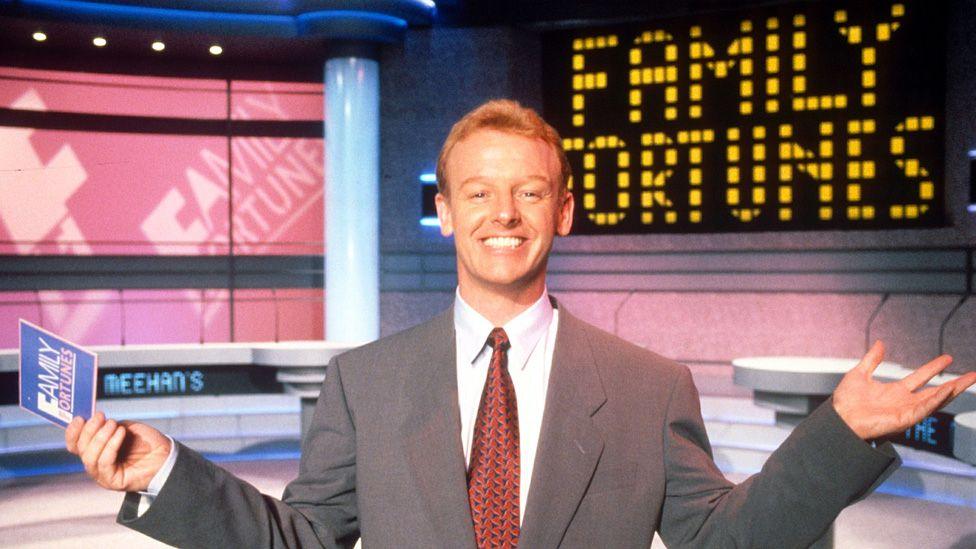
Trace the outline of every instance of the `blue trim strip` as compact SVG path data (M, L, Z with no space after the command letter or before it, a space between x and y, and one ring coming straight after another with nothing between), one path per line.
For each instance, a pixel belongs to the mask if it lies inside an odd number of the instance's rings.
M29 14L65 20L146 28L237 35L249 35L285 38L311 37L374 40L389 42L401 39L409 21L399 16L401 10L394 10L396 2L388 6L396 15L381 12L347 9L322 9L292 15L288 13L289 2L282 4L282 13L274 14L210 11L116 4L79 0L21 0L20 4ZM362 8L368 8L371 2L363 2ZM434 10L428 9L428 13L432 16Z
M297 25L294 17L282 15L254 15L167 9L151 7L139 7L103 4L71 0L22 0L22 4L30 9L30 13L83 22L175 30L208 32L218 28L225 34L253 34L274 37L298 37Z
M39 476L70 474L84 472L84 469L80 461L72 464L42 465L13 469L0 469L0 480L6 480Z
M56 451L33 454L23 454L19 457L30 456L30 459L16 461L28 461L31 463L0 463L0 481L28 477L82 473L84 469L79 459L65 451ZM282 440L261 444L251 449L245 448L235 453L204 453L205 458L218 463L252 461L300 460L300 444L298 440Z
M404 34L408 26L405 20L387 15L368 12L346 11L331 11L302 14L296 18L299 36L315 36L335 39L368 40L392 43L402 40Z
M47 0L43 3L50 5L94 4L109 9L118 8L136 10L145 10L158 9L168 10L280 16L293 16L320 11L343 11L348 10L384 14L403 18L412 23L421 24L429 23L436 13L436 3L432 0ZM37 3L33 0L0 0L0 4L17 4L28 6Z

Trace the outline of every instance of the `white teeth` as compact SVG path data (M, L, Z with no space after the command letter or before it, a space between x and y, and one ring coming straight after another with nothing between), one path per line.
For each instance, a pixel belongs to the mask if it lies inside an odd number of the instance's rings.
M506 248L513 249L522 243L524 239L516 237L491 237L483 240L485 245L492 248Z

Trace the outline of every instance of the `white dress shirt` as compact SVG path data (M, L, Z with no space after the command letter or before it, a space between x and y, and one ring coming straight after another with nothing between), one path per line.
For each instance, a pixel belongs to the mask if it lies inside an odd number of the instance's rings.
M538 301L503 326L510 343L508 351L508 368L516 393L519 423L520 467L520 521L524 515L541 428L558 321L558 312L552 306L544 290ZM459 405L461 417L461 436L465 462L469 463L475 421L488 371L492 349L487 343L488 336L495 326L464 301L458 291L454 306L454 319L456 338L456 359Z

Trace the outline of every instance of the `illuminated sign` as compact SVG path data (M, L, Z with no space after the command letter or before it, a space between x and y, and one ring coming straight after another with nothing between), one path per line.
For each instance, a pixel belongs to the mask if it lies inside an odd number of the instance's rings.
M953 451L954 414L936 412L901 433L897 433L884 438L891 442L952 457Z
M183 371L179 370L169 371L141 371L114 373L105 374L102 379L101 390L106 396L142 396L165 395L180 395L200 393L205 387L205 374L202 370Z
M803 3L607 27L553 31L543 38L546 116L560 132L573 169L572 189L577 201L576 233L614 233L903 228L944 226L944 175L945 15L941 3L903 2Z
M137 398L146 397L273 393L283 392L282 386L276 381L274 369L249 366L226 366L210 365L205 367L195 368L163 367L141 368L124 368L104 369L99 371L98 398Z

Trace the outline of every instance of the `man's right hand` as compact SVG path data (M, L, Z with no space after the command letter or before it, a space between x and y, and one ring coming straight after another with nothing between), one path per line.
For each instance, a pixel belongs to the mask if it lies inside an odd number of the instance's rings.
M152 479L164 464L171 451L170 439L157 430L145 424L130 422L118 423L112 419L107 420L102 412L98 412L88 421L76 416L69 425L65 433L66 447L70 452L79 456L88 475L102 487L114 490L134 492L146 490Z

